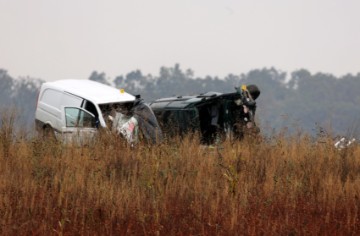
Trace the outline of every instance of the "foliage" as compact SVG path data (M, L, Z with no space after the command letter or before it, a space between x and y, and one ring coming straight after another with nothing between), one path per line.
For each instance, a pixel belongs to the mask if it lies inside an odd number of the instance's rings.
M145 75L139 70L135 70L123 75L116 76L112 81L104 72L93 71L88 79L122 88L135 95L139 94L148 102L164 97L184 95L192 95L211 91L224 92L234 92L234 87L243 84L257 84L261 91L261 95L258 100L257 118L260 125L266 133L270 134L272 129L279 129L288 128L292 133L300 129L315 136L317 126L319 125L336 134L346 135L348 131L355 127L359 126L360 112L360 73L354 76L350 74L337 78L330 74L320 73L312 74L304 68L288 74L274 68L255 69L245 74L238 75L230 74L224 78L205 76L204 78L196 77L191 69L182 69L178 63L172 67L161 67L158 75ZM36 83L30 78L24 78L20 80L16 80L10 77L5 70L0 70L0 107L16 106L20 112L20 120L29 126L33 124L36 101L40 83Z
M7 125L1 127L0 150L0 234L5 235L114 235L233 235L237 234L248 235L358 235L360 231L360 147L354 146L340 151L333 148L332 140L325 136L313 141L307 135L295 135L286 138L280 134L259 142L249 140L233 143L227 142L216 148L200 146L197 135L169 140L158 146L149 147L143 144L131 149L120 139L100 133L96 145L80 147L15 135L3 137L9 129Z
M183 71L178 63L172 67L161 67L159 76L143 75L140 70L132 71L124 77L118 76L115 80L115 85L124 88L131 93L140 94L147 102L160 98L172 96L200 94L208 91L227 92L233 92L234 87L243 84L257 84L261 91L261 95L258 100L258 108L257 117L262 127L267 126L279 130L285 127L292 131L299 128L312 135L316 135L316 126L320 125L337 134L345 135L350 129L359 125L360 117L360 109L358 105L360 101L360 73L355 76L350 74L337 78L330 74L319 73L313 74L303 68L293 72L288 76L285 72L271 68L255 69L246 74L236 75L230 74L222 79L215 77L208 76L204 78L194 77L194 72L189 69Z

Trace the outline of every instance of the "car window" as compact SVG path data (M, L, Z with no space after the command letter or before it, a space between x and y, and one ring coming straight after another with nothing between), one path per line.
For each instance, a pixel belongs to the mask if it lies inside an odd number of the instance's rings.
M61 100L61 104L65 106L78 107L80 107L83 102L83 99L79 97L75 96L71 94L65 93L63 93Z
M91 113L96 117L98 117L98 113L96 108L94 104L91 102L86 100L84 107L84 109Z
M70 107L66 107L65 110L66 127L80 127L95 128L96 122L96 120L94 116L87 112L78 108Z

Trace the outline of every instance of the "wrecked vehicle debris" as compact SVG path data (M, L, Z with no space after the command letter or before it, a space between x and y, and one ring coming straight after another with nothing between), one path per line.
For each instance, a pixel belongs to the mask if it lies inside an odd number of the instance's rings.
M137 119L141 133L144 137L146 141L147 139L148 141L153 144L162 142L163 136L162 131L155 115L150 106L143 101L142 99L138 98L134 103L134 105L132 109L133 116Z
M109 127L111 127L114 132L121 134L126 137L132 143L138 143L140 135L144 141L145 140L152 144L160 143L162 140L162 131L152 110L138 95L136 99L133 103L129 104L124 104L128 106L126 108L122 107L125 105L116 105L106 109L107 110L111 110L108 115L108 119Z
M344 137L340 137L335 140L334 147L339 150L341 150L349 147L355 144L357 140L356 139L352 137L353 138Z
M96 82L88 80L58 80L60 81L48 82L43 84L40 90L35 116L35 122L37 131L45 138L52 138L63 141L67 143L74 142L82 144L93 138L99 128L104 128L115 132L123 137L131 144L138 142L139 127L147 127L146 121L152 121L148 126L154 129L148 128L145 137L157 136L154 134L149 135L148 133L161 133L156 126L157 122L154 123L155 117L151 110L146 112L136 113L141 103L140 99L126 92L122 89L118 89Z
M260 96L260 91L256 85L244 85L241 87L235 87L236 91L232 93L226 93L210 92L193 96L180 96L167 98L163 98L153 101L150 105L159 123L164 135L173 136L178 134L183 135L189 132L199 132L202 144L213 144L228 138L232 140L241 139L248 134L258 134L259 130L255 123L256 99Z

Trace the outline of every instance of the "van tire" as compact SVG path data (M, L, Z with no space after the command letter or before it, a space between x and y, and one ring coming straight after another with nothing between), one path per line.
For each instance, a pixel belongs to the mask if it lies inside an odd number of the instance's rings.
M45 127L44 125L42 132L42 136L43 140L45 140L56 141L56 137L53 129L50 125L46 125Z

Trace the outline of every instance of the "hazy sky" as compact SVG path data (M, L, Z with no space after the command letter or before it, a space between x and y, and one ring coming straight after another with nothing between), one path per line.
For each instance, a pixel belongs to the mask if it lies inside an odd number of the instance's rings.
M158 75L161 66L172 66L178 62L183 69L192 68L197 76L211 75L223 77L230 73L237 74L246 73L252 69L274 66L283 71L290 72L303 67L314 73L321 71L339 76L349 73L360 73L360 0L354 0L127 0L30 0L0 0L0 68L6 69L12 77L28 76L49 80L72 78L87 79L92 71L104 72L111 78L139 69L145 74Z

